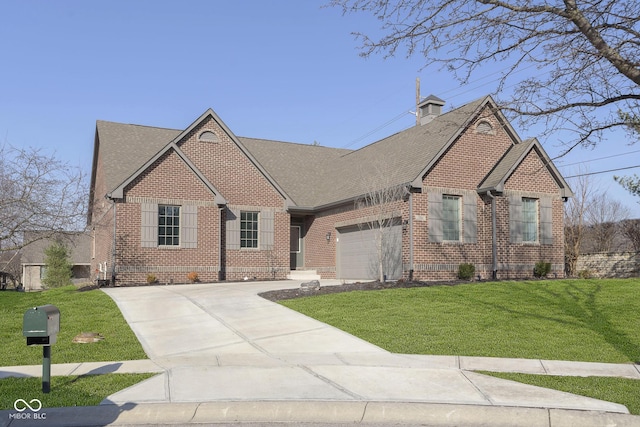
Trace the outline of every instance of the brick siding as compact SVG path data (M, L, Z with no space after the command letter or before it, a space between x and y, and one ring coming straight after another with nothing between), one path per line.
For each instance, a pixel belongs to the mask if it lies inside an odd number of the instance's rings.
M268 209L274 212L274 246L268 249L226 249L226 210L216 205L214 195L174 150L170 150L125 188L124 197L114 203L101 197L110 189L105 188L103 162L98 151L92 219L95 249L91 270L96 271L99 263L106 263L111 271L114 240L118 283L146 283L148 275L154 275L160 283L185 283L190 272L197 273L201 281L256 279L284 279L289 272L289 235L291 216L285 206L285 198L215 120L206 118L177 144L181 151L228 202L228 206L259 210ZM477 275L486 280L492 273L492 238L491 197L477 195L475 191L513 142L508 132L488 109L481 114L482 119L491 123L494 133L476 133L473 122L424 176L422 192L412 192L414 249L413 265L409 257L410 238L408 225L402 231L402 251L403 277L407 278L412 267L415 280L456 280L460 263L474 263ZM506 182L504 194L496 195L498 262L498 278L505 279L531 277L536 261L546 261L552 263L554 276L564 275L563 203L557 184L535 152L531 152ZM354 224L375 213L376 207L358 209L353 201L304 217L304 269L315 269L324 278L337 278L337 227L341 224ZM197 205L197 248L171 248L143 247L141 237L142 203ZM477 213L477 243L433 242L429 240L429 195L430 191L475 198ZM528 197L551 197L553 210L553 245L511 243L509 231L509 195ZM407 197L388 206L405 224L409 223L409 203ZM205 129L217 135L217 141L199 141L198 136ZM113 208L117 216L116 237L113 236Z
M477 214L477 243L429 242L429 222L428 191L436 191L457 195L473 193L512 143L512 139L496 118L487 110L482 113L476 123L481 120L490 121L494 130L493 134L475 133L475 122L466 130L427 174L423 181L423 192L413 193L413 213L414 257L412 266L409 257L410 238L408 228L402 231L404 278L408 278L412 267L414 280L457 280L459 264L470 263L475 266L477 275L484 279L493 277L491 199L487 196L476 196ZM558 278L564 275L563 205L558 186L536 153L531 152L505 183L505 194L496 197L498 254L497 273L500 279L532 278L535 262L544 261L552 263L552 274ZM336 223L364 218L370 213L355 210L355 203L325 211L305 221L306 232L305 241L307 248L314 248L305 252L305 268L314 269L325 278L336 278ZM529 244L514 244L510 242L508 194L520 193L524 196L533 197L551 196L553 200L553 245ZM402 219L408 223L409 215L408 201L397 203L394 209L402 213ZM326 241L326 232L332 232L331 242Z
M214 120L208 118L178 143L180 148L213 186L233 205L276 208L274 225L275 233L273 250L225 250L221 253L220 248L225 246L225 222L224 211L214 203L214 195L174 150L170 150L126 187L123 200L117 200L116 257L117 283L146 283L148 276L153 275L159 283L186 283L190 272L196 272L200 281L210 282L219 280L221 273L229 280L248 278L284 278L289 270L289 215L284 209L284 199ZM197 205L197 248L143 247L141 243L141 203ZM110 266L113 237L111 216L106 215L99 219L94 214L95 236L100 246L92 268L96 268L97 263L107 261ZM212 130L218 137L218 142L201 142L197 136L204 130ZM106 194L103 182L96 179L96 194ZM96 176L102 176L103 172L99 166ZM98 166L103 165L98 157Z

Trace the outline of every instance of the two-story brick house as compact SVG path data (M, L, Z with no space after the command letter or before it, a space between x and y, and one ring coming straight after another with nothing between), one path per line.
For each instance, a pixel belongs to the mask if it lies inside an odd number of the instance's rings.
M212 110L206 111L186 129L179 130L97 121L91 184L92 208L87 219L93 232L92 267L101 277L114 275L119 283L144 283L148 275L155 275L161 283L186 282L188 273L195 272L201 281L283 278L300 271L312 272L324 278L359 279L376 278L381 258L385 277L434 280L455 279L460 263L472 263L481 277L514 278L531 276L536 261L551 262L554 275L564 275L563 201L573 194L537 140L521 140L489 96L443 114L439 113L445 102L431 95L419 105L420 124L355 151L236 136ZM381 203L373 203L378 195L386 195ZM384 234L383 249L378 239Z

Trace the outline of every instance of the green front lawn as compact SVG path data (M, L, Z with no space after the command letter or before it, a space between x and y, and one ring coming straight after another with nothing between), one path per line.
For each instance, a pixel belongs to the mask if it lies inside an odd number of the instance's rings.
M75 286L49 290L42 292L22 292L8 291L0 292L0 366L27 365L42 365L42 347L28 347L22 333L23 314L30 308L51 303L59 308L61 325L56 344L51 347L52 363L135 360L147 358L140 344L119 310L113 300L100 290L81 292L77 291ZM72 343L73 338L81 332L99 332L106 338L98 343L86 344L78 344Z
M28 347L22 333L23 314L31 307L52 304L59 308L61 315L61 330L51 350L52 364L62 363L135 360L147 358L140 344L123 317L113 300L100 290L80 292L73 286L44 291L24 293L11 291L0 292L0 371L2 366L27 365L42 365L42 346ZM51 392L47 394L41 392L42 378L8 378L0 380L0 409L12 409L16 399L39 399L44 407L81 406L97 405L108 396L156 374L110 374L62 377L51 377ZM106 338L102 341L90 344L76 344L71 341L81 332L99 332Z
M637 323L640 310L640 279L622 280L574 280L480 283L448 286L340 293L282 301L281 304L339 328L395 353L473 356L626 363L640 361L640 328ZM634 414L640 414L640 381L620 378L590 377L586 378L502 373L490 373L495 376L623 404Z
M157 374L109 374L105 375L51 377L51 389L49 394L42 393L42 383L41 378L8 378L0 380L0 410L13 410L16 399L23 399L28 402L32 399L40 399L43 408L79 406L91 406L98 405L108 396L153 376Z
M337 327L394 353L474 356L608 362L623 363L640 361L640 328L637 323L640 310L640 279L622 280L548 280L517 282L473 283L454 286L440 286L340 293L282 301L281 304Z
M554 376L524 374L512 373L502 373L482 372L482 373L505 379L516 381L523 383L572 393L607 401L618 403L625 405L632 415L640 415L640 381L636 380L620 378L596 377L576 377Z

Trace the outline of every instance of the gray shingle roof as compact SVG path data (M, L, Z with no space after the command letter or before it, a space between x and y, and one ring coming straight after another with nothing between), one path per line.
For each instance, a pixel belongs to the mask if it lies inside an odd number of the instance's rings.
M33 242L22 248L21 261L24 264L43 264L45 259L44 250L56 241L61 241L69 250L71 263L75 265L80 264L90 264L91 235L81 232L62 232L53 237L48 237L50 232L29 231L31 232L25 232L25 238ZM40 234L47 238L39 238Z
M102 121L97 121L96 130L100 143L100 154L103 160L107 192L112 191L141 167L147 161L181 132L177 130Z
M239 137L240 141L252 154L255 158L279 184L298 206L316 206L314 202L320 198L319 190L323 181L329 178L328 173L333 164L340 161L341 157L351 152L351 150L267 140Z
M572 197L573 193L556 168L536 138L532 138L518 144L514 144L497 163L494 168L487 176L479 186L479 192L492 191L503 192L506 181L514 170L532 149L535 149L545 164L545 166L551 175L555 179L559 186L562 197Z
M483 98L441 115L426 125L412 127L355 151L331 148L246 138L240 138L247 148L280 184L293 199L298 207L317 207L357 197L368 192L372 183L381 186L391 186L411 183L421 178L427 166L435 160L443 150L462 129L487 98Z
M492 190L501 191L504 184L516 163L520 159L530 150L534 140L528 140L519 144L515 144L507 151L503 157L480 185L479 188L486 190Z
M240 143L292 200L298 208L315 208L352 199L367 193L372 183L382 187L409 184L421 186L422 178L430 168L487 103L494 105L490 97L485 97L443 114L423 126L415 126L354 151L350 150L243 137L236 138ZM181 134L179 130L97 121L97 130L108 192L121 185L170 142ZM512 169L530 143L519 143L509 150L484 181L481 188L489 188L498 185L508 171Z
M421 179L427 168L438 158L440 154L457 135L486 99L481 99L437 117L429 123L421 126L415 126L345 155L330 166L324 180L318 183L318 199L311 201L316 206L359 196L367 192L372 182L376 182L380 185L389 186L408 184Z

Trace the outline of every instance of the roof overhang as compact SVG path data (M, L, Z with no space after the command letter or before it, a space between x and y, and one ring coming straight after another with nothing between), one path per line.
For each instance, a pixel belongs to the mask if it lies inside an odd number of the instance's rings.
M309 215L335 208L347 205L352 205L363 198L367 196L366 193L321 205L311 207L293 206L288 207L288 211L293 214ZM404 187L406 191L405 195L415 190L419 190L421 188L415 188L409 183L405 183L394 187Z
M561 197L566 198L573 197L573 193L568 185L538 140L535 138L521 143L529 145L509 167L504 174L497 182L486 186L480 185L477 191L480 195L488 192L499 193L503 193L506 181L514 172L531 152L532 150L536 152L543 162L545 168L551 175L558 185Z
M197 119L188 127L178 135L128 178L105 196L111 199L120 199L124 197L124 189L132 182L143 172L168 151L173 149L180 157L208 188L215 196L215 202L219 205L224 205L228 202L215 188L179 148L178 143L183 139L207 119L211 118L217 123L249 160L259 171L285 200L285 207L293 204L292 200L285 192L252 155L228 127L210 107Z
M485 108L489 107L500 124L502 129L504 129L515 144L520 143L521 139L502 112L493 98L488 94L482 101L475 110L455 132L447 142L415 178L411 183L412 188L423 189L423 178L444 155L451 146L466 130L478 117Z
M224 205L228 202L213 185L209 181L204 175L191 161L177 145L174 140L168 144L151 158L133 174L128 179L123 182L111 192L107 194L107 198L112 199L123 199L125 188L139 176L143 172L148 169L151 165L172 149L187 166L201 181L214 196L214 202L219 205Z

